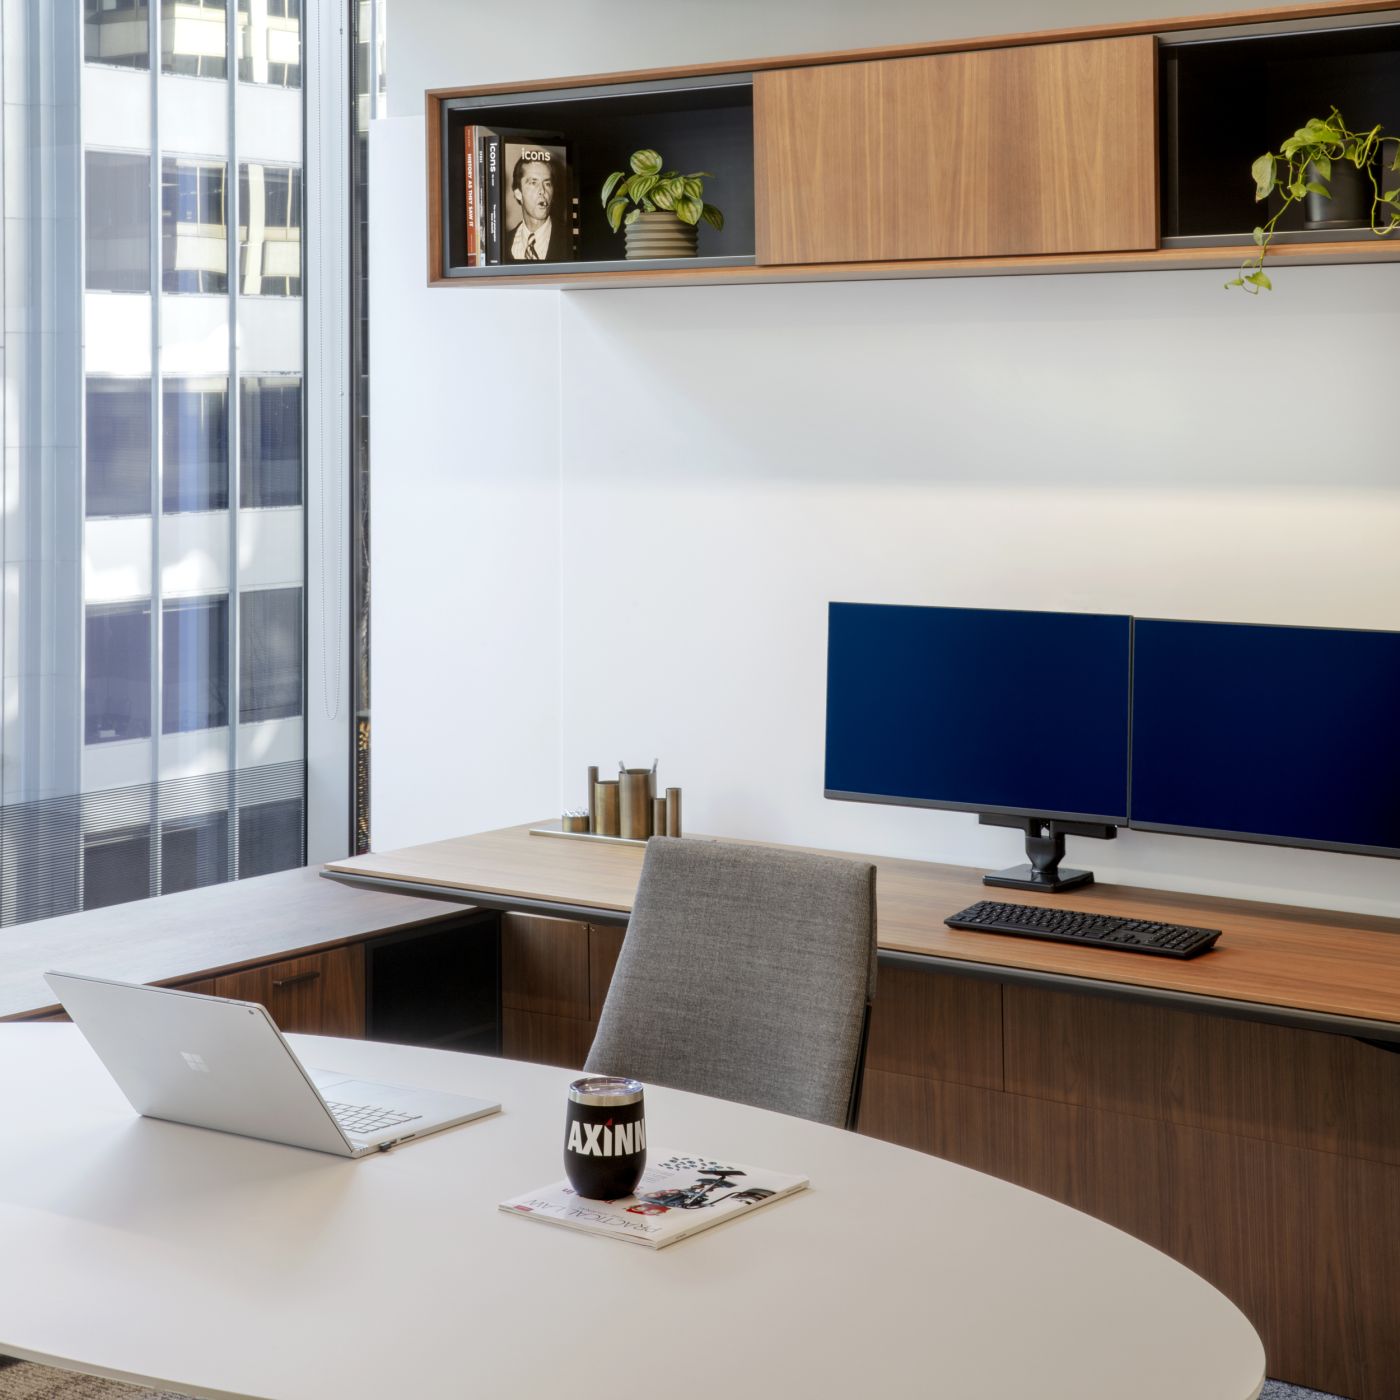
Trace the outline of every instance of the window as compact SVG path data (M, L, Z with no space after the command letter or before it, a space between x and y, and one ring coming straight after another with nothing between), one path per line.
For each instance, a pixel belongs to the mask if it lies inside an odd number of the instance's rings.
M240 293L247 296L301 296L301 249L302 173L298 167L243 162L240 166Z
M85 708L85 743L92 744L150 737L150 629L151 607L149 601L129 603L91 605L86 609Z
M227 293L227 243L225 201L226 165L221 162L165 157L162 163L162 289L171 293Z
M88 150L85 154L86 190L86 287L90 290L118 292L148 292L150 288L150 160L148 155Z
M84 0L84 57L87 62L136 69L148 69L148 12L145 0Z
M241 504L244 509L297 506L302 503L302 384L299 377L287 376L244 377L240 385L240 413Z
M227 811L216 811L164 822L162 826L161 845L161 893L171 893L225 882L229 877L229 827Z
M295 88L301 86L301 0L238 0L239 79L245 82Z
M163 510L167 513L224 510L228 508L228 429L227 380L223 378L167 379L162 389L163 478L162 482Z
M86 488L85 513L88 518L149 515L151 507L151 387L149 379L89 378L86 383Z
M238 878L243 879L303 865L303 803L301 799L285 799L246 806L239 810L238 847Z
M162 0L161 15L162 71L179 75L223 79L227 71L226 0Z
M245 592L240 603L240 649L241 673L239 717L242 724L302 715L302 589L298 587Z
M88 909L104 907L146 898L151 895L150 830L146 825L83 836L83 908Z
M228 722L228 601L226 596L166 600L163 607L162 732L166 734L224 727Z

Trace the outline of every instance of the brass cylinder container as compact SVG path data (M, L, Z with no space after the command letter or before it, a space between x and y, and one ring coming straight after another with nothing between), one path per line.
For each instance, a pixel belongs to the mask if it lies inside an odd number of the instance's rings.
M599 780L593 786L594 802L595 834L617 837L620 833L619 816L619 780Z
M619 777L620 789L619 807L620 815L620 835L626 839L645 840L652 834L652 773L650 769L623 769Z

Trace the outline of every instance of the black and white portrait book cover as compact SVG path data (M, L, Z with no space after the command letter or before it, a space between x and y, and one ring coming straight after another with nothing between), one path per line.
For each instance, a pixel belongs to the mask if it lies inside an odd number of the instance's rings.
M502 263L560 262L575 260L569 153L567 144L559 134L501 130L500 242Z

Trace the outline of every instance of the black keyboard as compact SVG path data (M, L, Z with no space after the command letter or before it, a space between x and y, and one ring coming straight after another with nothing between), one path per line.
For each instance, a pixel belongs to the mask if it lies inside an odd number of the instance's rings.
M1179 958L1190 958L1208 950L1221 935L1218 930L1043 907L982 901L943 921L951 928L1062 941Z

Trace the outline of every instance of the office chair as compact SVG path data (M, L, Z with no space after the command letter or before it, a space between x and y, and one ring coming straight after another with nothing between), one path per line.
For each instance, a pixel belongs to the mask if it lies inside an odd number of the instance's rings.
M654 838L648 843L632 916L585 1068L592 1073L626 1074L646 1082L702 1093L840 1126L855 1127L869 1014L876 979L875 868L866 862L708 841Z

